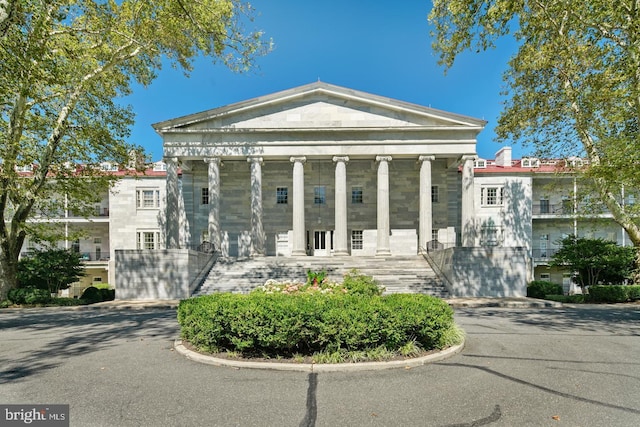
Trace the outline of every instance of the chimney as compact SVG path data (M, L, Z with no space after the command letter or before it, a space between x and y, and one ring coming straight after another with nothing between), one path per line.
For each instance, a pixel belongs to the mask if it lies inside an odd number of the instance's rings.
M496 166L507 167L512 167L512 147L503 147L496 153L496 157L495 162Z

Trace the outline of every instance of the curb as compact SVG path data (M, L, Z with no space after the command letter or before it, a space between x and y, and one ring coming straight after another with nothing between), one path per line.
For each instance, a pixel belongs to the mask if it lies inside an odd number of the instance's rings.
M404 368L404 369L416 367L440 361L453 356L461 352L464 347L465 342L436 353L412 359L398 361L331 364L287 363L243 361L218 358L202 354L188 349L182 344L182 340L178 339L174 341L174 347L177 352L188 359L199 363L236 368L274 370L280 371L315 372L350 372L393 369Z

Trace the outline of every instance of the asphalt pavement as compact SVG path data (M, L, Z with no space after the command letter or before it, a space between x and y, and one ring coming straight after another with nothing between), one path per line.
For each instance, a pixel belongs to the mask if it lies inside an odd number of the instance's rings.
M192 361L175 351L174 342L179 333L174 308L145 306L136 308L71 309L59 308L0 310L0 403L27 403L70 404L71 426L483 426L640 426L640 311L637 306L516 307L456 307L456 320L468 334L463 352L425 366L372 371L313 373L219 367Z

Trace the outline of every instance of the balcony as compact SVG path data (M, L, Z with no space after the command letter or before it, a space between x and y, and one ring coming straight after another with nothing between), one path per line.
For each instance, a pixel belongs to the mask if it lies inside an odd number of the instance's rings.
M558 252L559 248L548 248L544 249L538 248L533 248L532 251L532 257L535 263L544 264L550 262L553 256Z
M574 214L574 210L573 205L571 201L561 202L562 203L552 204L545 203L539 204L534 204L532 207L532 215L537 216L565 216Z

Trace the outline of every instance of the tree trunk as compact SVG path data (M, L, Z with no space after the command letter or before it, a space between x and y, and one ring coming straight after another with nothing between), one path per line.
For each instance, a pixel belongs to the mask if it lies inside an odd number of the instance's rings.
M17 272L18 258L17 254L6 253L7 251L0 250L0 301L7 299L8 293L10 290L17 287Z

